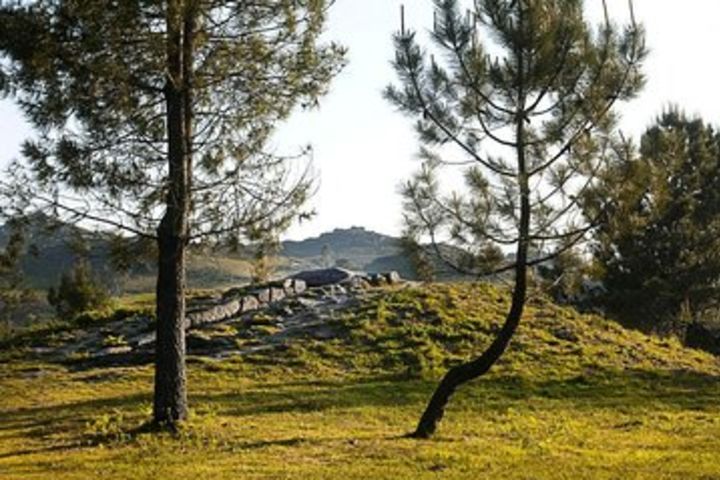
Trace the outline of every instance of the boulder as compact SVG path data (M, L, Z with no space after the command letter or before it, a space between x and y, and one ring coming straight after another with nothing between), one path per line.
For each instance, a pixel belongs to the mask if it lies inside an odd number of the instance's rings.
M241 298L242 307L241 305L241 313L245 313L256 310L260 307L260 303L256 297L252 296L245 296Z
M307 285L305 281L300 279L292 279L292 288L293 294L297 294L295 295L302 294L307 289Z
M103 348L90 355L93 357L100 357L114 355L121 355L126 354L132 352L132 347L128 346L111 346L109 347Z
M270 289L270 302L276 302L282 300L286 297L285 289L272 287Z
M304 281L307 287L319 287L337 284L349 281L357 275L355 272L337 267L305 271L296 274L291 277L292 279Z
M391 271L389 272L388 272L383 275L387 283L391 284L392 285L398 284L402 282L402 280L398 272L396 271Z
M344 284L351 289L358 290L364 290L370 287L371 285L368 277L357 275L349 281Z
M369 279L369 283L373 286L380 286L384 284L385 283L385 279L383 275L376 273L372 274L367 278Z
M271 300L271 292L270 288L263 288L261 289L255 290L251 292L253 294L260 304L268 304Z
M205 324L219 322L231 318L240 312L242 306L239 300L235 299L228 302L219 304L206 310L192 312L187 315L187 322L191 328L192 327Z
M129 340L128 342L138 348L153 344L156 340L156 332L147 332Z

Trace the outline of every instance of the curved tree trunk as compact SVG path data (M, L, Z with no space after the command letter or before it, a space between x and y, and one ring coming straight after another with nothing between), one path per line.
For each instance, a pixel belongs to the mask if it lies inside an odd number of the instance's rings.
M521 239L518 244L515 271L515 283L512 296L511 306L501 330L488 348L478 358L450 369L443 378L431 398L414 432L410 436L417 438L429 438L435 431L444 414L445 408L451 396L459 386L479 377L488 372L505 351L518 327L523 313L527 289L527 258L530 211L528 182L524 176L521 182L521 217L520 221Z
M429 438L435 431L444 414L445 408L450 398L459 386L479 377L488 372L505 351L520 322L525 302L526 286L525 266L521 274L516 278L511 307L501 330L487 350L479 357L471 361L452 368L445 375L432 396L415 430L410 436L417 438Z
M527 286L527 257L530 240L529 234L531 213L529 179L526 158L525 126L526 116L525 107L526 95L524 83L524 51L519 47L514 53L517 63L518 90L515 126L515 145L518 169L517 184L520 195L520 212L518 230L518 240L515 264L515 281L510 309L501 330L489 347L478 358L450 369L443 378L432 396L415 430L410 436L416 438L429 438L435 431L444 414L447 403L458 387L487 373L506 350L520 322L525 305ZM518 2L519 15L522 22L522 2Z

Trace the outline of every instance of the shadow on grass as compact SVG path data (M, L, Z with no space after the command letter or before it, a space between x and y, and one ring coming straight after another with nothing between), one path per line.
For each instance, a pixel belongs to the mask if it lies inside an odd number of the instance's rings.
M567 408L582 410L597 408L622 408L625 413L645 411L649 408L682 409L716 409L720 386L717 377L694 372L682 371L655 372L640 370L630 370L621 372L595 372L591 375L534 382L522 377L488 377L461 388L451 404L451 408L472 409L480 415L513 407L521 409L523 405L541 399L563 402ZM277 414L301 414L331 410L342 411L369 407L379 414L383 408L414 407L418 414L435 386L436 381L420 380L403 380L396 377L381 376L376 378L332 381L292 381L285 383L260 384L239 393L196 393L190 395L190 404L199 412L206 408L217 414L229 417L259 416ZM44 441L60 433L68 436L67 446L50 446L46 450L25 448L3 453L0 458L97 445L104 442L101 437L88 433L88 423L113 411L130 412L132 421L143 420L140 413L151 400L149 393L100 398L56 406L24 408L0 411L0 438L27 438ZM281 440L259 440L237 445L241 449L256 449L274 445L291 446L305 442L300 436ZM142 432L136 428L125 432L126 438L132 438ZM127 418L120 427L129 428Z
M503 410L512 405L518 405L533 399L561 400L578 409L622 407L627 410L648 408L648 404L674 409L693 409L716 408L720 385L716 376L686 371L673 371L659 372L640 370L627 370L622 372L596 372L591 375L535 382L519 376L487 377L470 383L459 390L452 403L478 409L479 414L487 410ZM353 409L365 407L400 407L411 405L423 406L436 385L436 381L401 379L397 377L380 377L360 380L331 382L299 382L275 384L235 393L213 393L192 395L192 403L212 405L217 412L229 416L249 416L282 413L306 413L331 409Z
M10 410L0 410L0 439L7 432L22 430L22 435L32 438L42 438L60 432L70 432L83 431L88 423L99 416L118 409L138 411L151 400L150 394L133 394L130 395L81 401L54 406L22 408Z

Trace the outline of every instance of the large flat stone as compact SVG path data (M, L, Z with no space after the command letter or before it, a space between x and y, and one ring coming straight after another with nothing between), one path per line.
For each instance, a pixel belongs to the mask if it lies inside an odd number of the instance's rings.
M357 275L356 273L342 268L335 267L331 268L305 271L295 274L291 278L304 281L308 287L318 287L342 283L350 280Z

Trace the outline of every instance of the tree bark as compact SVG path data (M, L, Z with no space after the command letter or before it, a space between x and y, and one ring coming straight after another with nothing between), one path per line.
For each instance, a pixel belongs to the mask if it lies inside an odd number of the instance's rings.
M520 194L519 240L517 245L515 269L515 280L510 309L501 330L491 344L478 358L450 369L443 378L433 394L415 430L410 436L416 438L428 438L432 436L443 416L450 398L458 387L487 373L506 350L519 325L525 305L527 286L527 267L531 210L528 172L525 148L525 111L526 95L524 83L524 57L522 49L518 48L514 53L518 64L518 84L517 107L515 120L516 150L518 169L517 182ZM522 2L517 2L519 11L520 23L522 22Z
M419 438L428 438L432 436L444 415L445 409L451 397L458 387L487 373L505 351L520 322L525 302L526 286L526 268L524 265L515 271L517 276L513 293L511 307L501 330L488 349L478 358L450 369L443 378L432 396L416 428L410 437Z
M191 163L191 105L187 98L188 92L187 77L184 72L187 62L184 58L184 51L193 45L184 38L188 30L187 11L182 2L170 0L167 7L167 79L165 88L166 116L168 135L168 187L165 212L158 229L158 274L156 290L157 328L154 402L153 419L156 424L174 428L187 417L187 395L185 361L185 343L184 324L185 318L186 250L189 234Z

